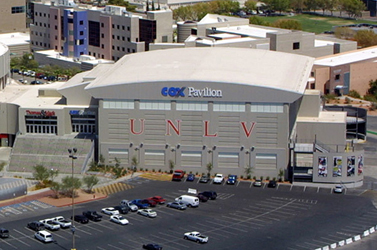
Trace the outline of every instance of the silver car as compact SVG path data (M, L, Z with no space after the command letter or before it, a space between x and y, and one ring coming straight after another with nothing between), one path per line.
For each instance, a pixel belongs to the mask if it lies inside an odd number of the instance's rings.
M171 202L167 204L167 207L175 208L180 210L184 210L187 209L187 205L181 202Z
M155 211L151 209L139 209L137 213L144 216L151 218L153 218L157 217L157 215L156 211Z

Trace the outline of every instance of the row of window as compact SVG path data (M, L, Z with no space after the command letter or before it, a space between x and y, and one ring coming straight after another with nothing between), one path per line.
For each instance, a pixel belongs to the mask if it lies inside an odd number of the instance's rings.
M115 28L119 30L120 29L120 25L118 25L112 24L112 28L115 29ZM122 30L125 30L125 26L123 24L122 26ZM127 31L130 31L130 26L127 26ZM104 23L101 23L101 27L104 28Z
M12 14L23 13L25 12L25 6L15 6L11 8L11 12Z
M41 13L35 12L35 14L33 15L37 16L38 16L38 15L42 17L42 14L44 18L45 17L47 16L49 19L50 15L51 14L48 14L40 12ZM55 14L55 19L57 19L57 17Z
M278 113L283 113L283 104L271 103L250 103L250 112ZM213 112L246 112L246 103L219 103L213 102ZM204 102L176 102L176 110L183 111L209 111L209 104ZM171 102L167 101L139 101L139 110L171 110ZM103 109L135 109L134 101L113 101L105 100L103 103Z

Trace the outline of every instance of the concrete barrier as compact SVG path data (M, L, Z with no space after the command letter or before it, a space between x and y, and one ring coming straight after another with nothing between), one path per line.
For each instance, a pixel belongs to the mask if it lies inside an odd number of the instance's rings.
M322 250L322 248L316 248L318 249L314 249L317 250Z
M365 237L369 236L370 233L369 230L367 230L363 232L363 237Z
M345 244L350 244L354 241L353 240L352 238L348 238L348 240L347 238L345 242L347 243Z
M188 188L188 193L193 194L197 195L195 194L197 194L197 190L196 189Z
M373 227L372 226L369 230L370 233L374 233L375 232L375 228Z
M353 237L353 239L355 242L361 240L361 236L359 235L357 235Z
M331 249L335 249L337 246L337 244L335 243L331 244L330 247Z
M340 247L345 245L345 241L343 240L338 242L338 246L340 246Z
M324 246L326 247L322 247L322 250L329 250L329 246Z

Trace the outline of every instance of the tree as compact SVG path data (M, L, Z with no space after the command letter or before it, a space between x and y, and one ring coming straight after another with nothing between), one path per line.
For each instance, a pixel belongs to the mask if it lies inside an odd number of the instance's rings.
M169 160L169 165L170 173L173 173L173 171L175 167L175 162L173 160Z
M42 186L45 186L47 182L47 181L50 177L50 174L46 167L43 167L45 166L37 164L39 165L37 165L33 167L34 171L33 176L37 181L39 181Z
M348 27L337 27L334 32L335 37L341 39L352 39L354 37L355 33L355 31L354 31Z
M290 0L265 0L262 2L266 3L269 9L272 10L278 11L280 13L289 9L290 5Z
M128 1L120 0L109 0L108 3L108 4L112 5L121 6L127 7L125 8L129 11L135 11L136 7L137 6L130 5Z
M247 178L247 179L251 179L251 175L253 171L252 167L250 166L252 165L250 165L246 167L244 172Z
M283 169L279 169L279 174L278 172L279 180L280 181L284 181L284 170Z
M257 9L256 4L257 3L253 0L247 0L247 2L246 0L244 4L245 8L245 11L249 13L250 13L255 10Z
M211 176L211 172L213 168L213 165L210 161L209 164L208 162L206 166L207 170L207 176L210 177Z
M82 180L83 182L86 186L87 187L87 191L88 193L92 193L93 192L92 190L95 185L98 184L99 180L97 176L93 175L87 175L89 176L84 176Z
M76 197L77 195L75 190L80 188L82 184L80 179L76 177L67 176L62 179L62 188L65 192L67 196L71 197L75 196Z
M301 25L298 21L294 20L282 19L280 19L275 22L274 22L273 26L276 27L284 29L298 30L302 30L302 26Z
M371 80L369 83L370 88L368 89L367 94L370 95L374 96L375 98L377 95L377 80Z
M56 170L52 169L48 171L50 180L52 184L54 182L54 178L56 178L59 174L59 170Z
M361 30L359 31L358 31L354 37L354 38L357 42L358 46L362 47L362 48L371 46L376 45L377 45L377 34L373 33L375 32L371 30Z
M318 7L318 3L317 0L305 0L305 5L306 7L309 11L312 10L315 12L315 11Z
M134 155L131 160L132 171L135 172L137 169L137 167L139 163L136 155Z
M262 18L258 16L254 15L249 18L249 23L252 24L266 26L270 26L271 24L263 19L264 18Z
M296 11L298 13L302 13L302 12L305 7L305 0L291 0L290 3L290 7Z
M59 194L61 190L62 186L60 183L56 182L52 182L50 186L50 188L53 192L54 194L54 198L58 199L59 198Z
M349 17L357 17L361 16L361 12L366 9L366 7L364 3L360 0L341 0L341 3L345 11L348 13Z

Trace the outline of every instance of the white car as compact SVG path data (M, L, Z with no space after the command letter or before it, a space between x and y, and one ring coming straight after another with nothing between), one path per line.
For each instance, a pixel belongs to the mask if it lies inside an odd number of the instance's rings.
M63 216L58 216L54 218L51 219L57 222L60 226L60 228L69 228L71 225L71 221L66 220Z
M34 234L34 237L39 240L46 243L51 242L53 242L53 239L52 234L47 231L43 230L41 231L39 231Z
M213 183L216 183L221 184L224 180L224 176L221 174L216 174L213 180Z
M112 221L119 224L124 225L126 225L130 222L127 219L120 215L114 215L110 216L110 221Z
M61 229L60 228L60 227L59 223L55 221L52 219L47 219L43 220L40 220L40 222L44 224L45 228L53 231Z
M196 241L194 242L201 243L207 243L208 241L208 237L200 234L199 232L195 231L191 232L188 232L184 234L184 239L189 240Z
M343 193L344 187L341 185L336 185L334 189L334 193Z
M158 216L157 215L156 211L155 211L151 209L139 209L137 213L141 215L142 215L146 216L150 218L154 218Z
M106 207L108 208L104 208L100 211L102 211L102 213L104 213L108 215L119 215L119 211L112 207Z

